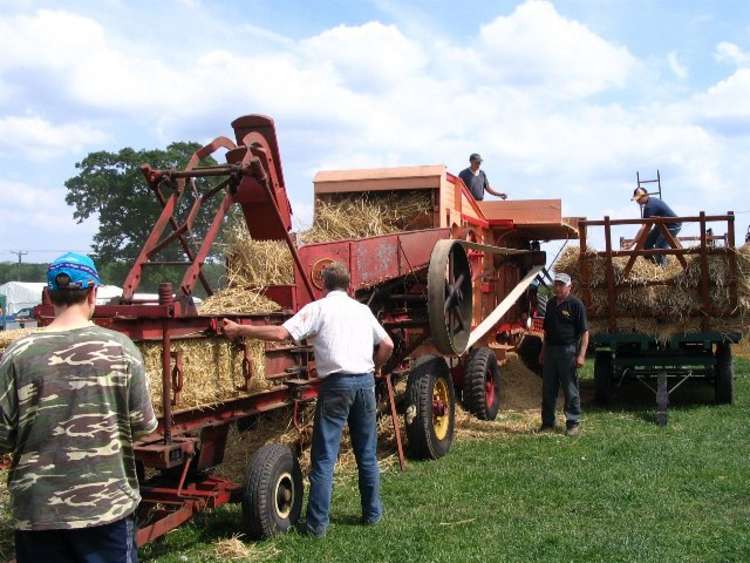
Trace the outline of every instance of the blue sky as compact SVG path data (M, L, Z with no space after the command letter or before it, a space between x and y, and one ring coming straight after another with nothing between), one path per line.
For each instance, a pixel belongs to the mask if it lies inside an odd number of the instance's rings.
M679 213L749 211L750 143L750 3L671 1L394 2L390 0L331 2L167 0L159 2L101 0L97 2L0 1L0 260L14 260L10 250L28 250L27 261L44 261L67 249L86 250L96 229L95 219L77 226L64 199L63 181L75 173L74 164L92 150L162 147L174 140L204 141L230 132L229 121L242 114L265 113L276 119L287 183L298 224L310 223L313 174L319 169L441 163L458 173L470 152L482 152L491 184L517 198L560 197L567 215L628 217L638 212L629 201L637 170L649 178L660 168L667 202ZM750 213L738 214L737 237L744 237Z

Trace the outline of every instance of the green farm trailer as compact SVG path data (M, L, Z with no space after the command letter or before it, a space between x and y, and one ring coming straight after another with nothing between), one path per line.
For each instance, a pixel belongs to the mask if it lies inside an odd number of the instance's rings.
M631 382L641 383L655 394L657 406L656 419L658 424L666 425L669 396L689 379L698 378L713 386L717 404L733 403L734 397L732 345L740 341L741 335L738 308L738 267L734 233L734 213L710 217L702 211L698 216L673 218L581 220L579 224L580 246L579 262L581 298L591 310L593 291L592 264L604 264L604 288L600 283L598 292L606 291L605 306L596 308L596 312L590 315L592 327L591 349L594 359L595 397L600 404L610 404L620 387ZM619 292L634 286L628 280L637 257L654 257L660 255L674 255L685 270L689 267L687 257L692 255L690 268L699 268L696 306L684 330L664 337L639 330L631 312L618 301ZM722 282L727 293L722 303L717 303L712 297L713 280L709 262L717 255L725 261L727 276ZM638 238L620 245L628 248L612 249L612 227L623 225L640 226L649 225ZM667 227L668 221L680 221L685 226L698 223L700 236L674 237ZM592 227L604 227L605 251L592 251L587 245ZM667 248L644 249L650 227L659 229L668 244ZM668 326L674 319L656 316L650 320L653 326ZM727 225L725 234L715 235L709 224ZM647 285L671 285L673 280L666 279L650 281ZM693 246L682 246L689 241ZM615 259L621 259L616 268Z

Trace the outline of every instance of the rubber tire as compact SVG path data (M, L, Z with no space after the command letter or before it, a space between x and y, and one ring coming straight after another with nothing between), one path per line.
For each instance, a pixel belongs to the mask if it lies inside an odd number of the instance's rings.
M719 343L716 348L715 385L715 399L718 404L734 404L734 373L731 348L730 343Z
M301 513L303 497L303 479L297 458L289 447L281 444L267 444L258 449L253 455L249 462L242 494L242 519L247 535L252 539L258 540L269 538L288 531L295 525ZM283 519L277 512L274 491L277 482L286 472L291 475L293 491L293 501L289 515Z
M463 388L463 400L466 410L481 420L495 420L499 409L500 397L500 371L495 353L490 348L482 347L472 351L465 369ZM492 377L494 384L494 401L491 406L487 406L485 384L489 373Z
M594 364L595 396L595 401L601 405L606 405L610 403L612 396L613 360L612 352L596 352Z
M539 361L539 355L542 349L543 343L540 337L533 335L525 335L518 348L518 355L519 357L526 367L540 377L543 377L543 368Z
M407 453L411 459L437 459L447 454L449 450L453 439L455 423L455 409L456 403L454 389L447 364L441 356L427 355L417 360L408 377L406 395L405 425L407 440ZM435 384L438 379L443 379L446 384L449 395L449 422L446 436L440 441L435 434L433 420L432 397Z

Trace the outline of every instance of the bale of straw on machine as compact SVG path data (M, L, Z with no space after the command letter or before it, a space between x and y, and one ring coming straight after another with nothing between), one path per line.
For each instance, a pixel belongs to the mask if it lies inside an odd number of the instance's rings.
M171 341L171 349L173 353L180 353L183 372L183 386L172 409L179 410L204 407L211 404L253 394L271 387L265 378L265 344L258 340L247 340L248 354L253 376L247 389L242 365L244 354L242 346L221 337L210 338L193 338ZM151 401L156 412L162 413L162 345L160 341L136 343L142 353L148 378ZM177 361L173 358L171 364L175 365Z

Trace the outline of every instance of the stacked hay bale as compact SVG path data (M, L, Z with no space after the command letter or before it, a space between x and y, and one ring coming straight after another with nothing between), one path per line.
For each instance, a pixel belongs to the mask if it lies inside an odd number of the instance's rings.
M298 234L299 240L305 244L376 236L395 232L429 227L432 223L432 206L429 190L403 190L397 191L349 193L331 196L326 200L318 199L315 203L314 221L312 227Z
M628 277L624 278L623 274L628 261L627 257L613 258L614 282L618 286L614 313L620 330L641 332L663 338L682 333L700 330L702 301L700 292L701 274L701 261L698 255L686 255L688 266L685 270L676 258L671 256L663 268L642 257L637 258ZM722 313L720 318L711 317L711 329L727 332L747 332L750 318L750 244L736 249L738 302L735 307L731 302L729 254L713 254L708 257L709 275L709 294L714 310ZM607 259L589 250L587 260L590 273L591 299L589 314L593 331L606 331L609 306L607 296ZM568 273L574 280L574 292L582 296L579 248L568 248L561 256L555 266L556 271Z

